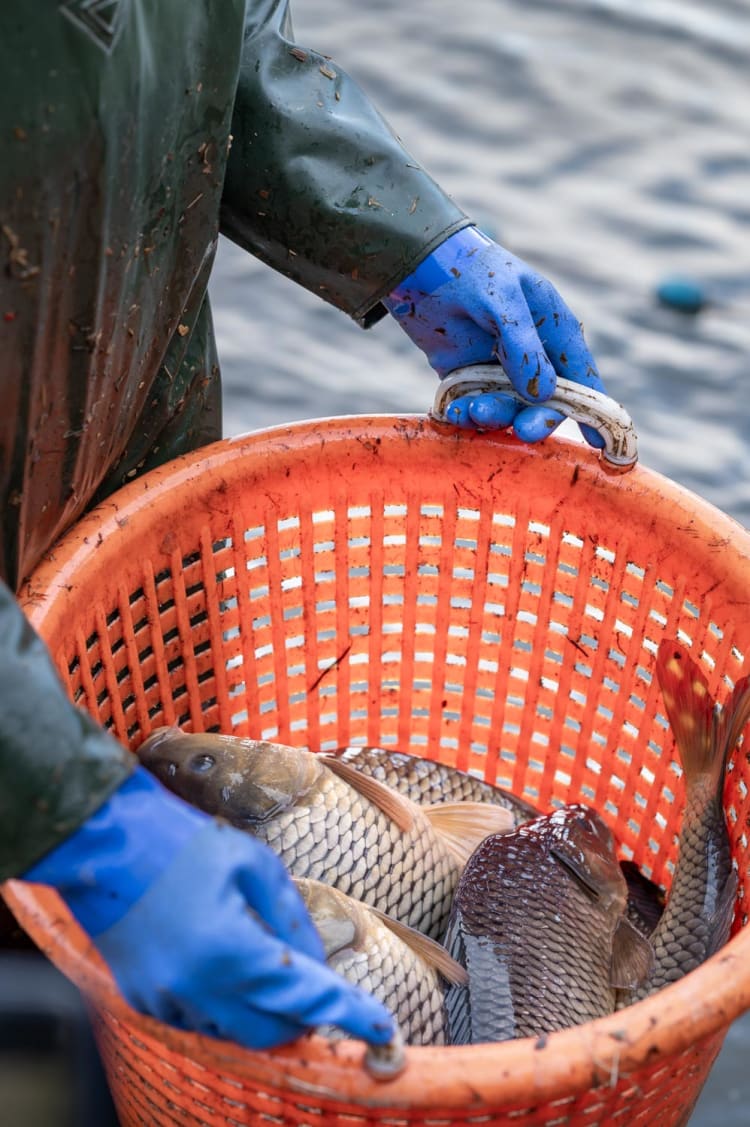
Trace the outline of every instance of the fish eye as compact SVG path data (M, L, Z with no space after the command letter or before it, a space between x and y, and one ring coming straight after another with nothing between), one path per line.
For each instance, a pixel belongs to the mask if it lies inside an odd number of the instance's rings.
M193 757L189 762L189 766L191 770L197 773L203 773L208 771L214 766L216 762L214 757L205 753Z

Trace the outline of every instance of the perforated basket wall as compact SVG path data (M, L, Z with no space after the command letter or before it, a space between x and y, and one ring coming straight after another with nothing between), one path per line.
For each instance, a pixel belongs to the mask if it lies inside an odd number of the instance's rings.
M623 849L657 880L669 884L684 792L652 665L660 638L677 635L690 646L720 701L748 664L750 535L707 503L642 468L620 478L607 475L589 449L559 439L531 449L506 436L457 434L417 418L376 417L312 422L224 442L139 479L81 522L36 572L22 594L26 611L47 640L72 698L134 748L158 724L231 731L319 749L360 742L407 750L471 769L542 806L582 799L605 813ZM684 1124L731 1020L750 1005L750 939L747 931L748 761L740 749L727 778L726 809L741 886L733 940L688 978L629 1010L543 1040L457 1048L410 1048L408 1069L392 1084L376 1084L361 1069L362 1046L312 1038L276 1053L256 1054L170 1029L132 1013L119 1001L100 962L52 892L16 882L5 886L5 897L34 939L92 999L100 1042L122 1121L125 1125L367 1124Z

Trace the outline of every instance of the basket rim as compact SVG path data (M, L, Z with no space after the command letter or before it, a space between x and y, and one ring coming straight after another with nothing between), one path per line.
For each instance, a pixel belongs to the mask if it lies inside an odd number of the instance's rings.
M612 1015L534 1039L468 1046L408 1047L406 1072L387 1084L372 1080L362 1071L363 1045L352 1041L330 1042L314 1034L286 1048L260 1053L168 1027L127 1008L89 941L85 939L86 966L69 943L57 949L49 936L50 906L43 903L52 896L54 919L67 914L55 893L13 880L2 887L5 899L41 948L94 1000L134 1029L177 1052L256 1083L270 1083L303 1093L317 1092L340 1101L376 1106L462 1107L514 1103L526 1105L610 1084L664 1054L689 1049L698 1039L717 1035L750 1006L750 974L743 985L741 970L750 965L750 927L741 930L723 948L689 975L646 999ZM289 456L294 449L317 449L324 442L360 449L363 434L382 442L426 441L449 445L470 460L472 443L489 444L546 463L556 459L564 473L582 474L592 488L636 490L670 503L705 536L711 536L724 552L731 542L733 560L726 565L746 571L750 562L750 532L703 498L640 464L626 475L613 475L602 467L597 455L577 441L555 436L532 448L505 432L467 433L420 415L382 414L303 420L234 436L178 458L129 483L80 520L52 549L22 588L18 596L32 624L43 634L65 621L70 592L85 581L86 564L96 552L116 560L130 518L163 503L165 497L190 490L192 496L200 479L235 472L249 459L257 459L262 467ZM70 958L79 965L71 974Z
M177 1029L131 1009L120 996L110 973L90 940L81 931L57 894L42 886L12 879L0 887L4 898L24 927L31 924L38 937L47 920L67 921L67 935L62 945L41 941L41 949L76 984L92 1005L130 1027L128 1032L154 1040L169 1051L200 1062L201 1067L232 1074L246 1082L280 1087L299 1094L314 1093L345 1103L352 1101L374 1107L470 1108L512 1104L530 1106L541 1101L572 1096L588 1090L609 1087L668 1052L672 1056L721 1031L750 1007L750 982L738 985L750 962L750 929L744 929L697 969L653 995L616 1013L539 1037L464 1046L406 1046L406 1070L388 1082L371 1078L364 1068L365 1045L350 1039L332 1042L314 1033L292 1044L274 1050L252 1051L236 1044ZM78 933L86 964L72 941Z
M256 456L266 467L289 458L292 454L334 446L337 452L346 450L360 452L364 441L404 443L429 442L449 447L454 456L463 451L467 464L471 464L471 446L475 443L497 447L507 457L510 452L541 464L558 463L562 474L568 472L595 489L657 498L662 505L674 506L690 526L691 536L709 540L720 551L731 544L733 553L750 566L750 530L697 493L639 462L623 472L607 466L597 451L578 440L555 434L536 444L526 444L507 431L465 431L422 414L406 414L356 414L308 419L253 430L213 442L191 453L181 455L135 478L80 518L41 559L32 573L21 585L17 597L32 616L44 590L54 590L56 597L93 555L92 548L106 552L109 538L115 544L131 518L154 507L165 495L200 490L201 481L229 472ZM120 543L109 553L114 561L121 547Z

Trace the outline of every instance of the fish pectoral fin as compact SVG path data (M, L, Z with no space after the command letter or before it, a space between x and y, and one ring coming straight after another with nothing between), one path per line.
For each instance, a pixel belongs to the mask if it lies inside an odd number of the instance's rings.
M325 754L318 757L333 773L374 804L395 823L402 832L408 832L414 825L414 806L411 801L376 779L361 772L342 759Z
M467 801L454 803L438 803L420 807L435 831L460 864L465 865L473 852L485 838L494 834L505 834L516 828L512 812L506 808L489 803Z
M450 985L465 985L468 981L468 972L449 953L443 945L406 924L375 908L368 909L395 935L443 977Z
M587 893L595 900L601 896L601 889L597 884L594 876L588 867L584 858L578 849L566 842L560 841L549 847L549 852L580 884Z
M626 917L621 916L614 933L610 974L610 985L617 989L634 989L647 979L653 971L655 960L654 950L650 941L644 937Z
M330 959L334 955L344 950L355 948L358 944L359 939L357 926L352 920L342 916L314 920L315 925L323 944L326 959Z
M187 733L183 732L180 728L175 725L163 725L151 731L147 738L136 748L136 753L140 756L147 758L150 753L157 749L162 742L184 737Z

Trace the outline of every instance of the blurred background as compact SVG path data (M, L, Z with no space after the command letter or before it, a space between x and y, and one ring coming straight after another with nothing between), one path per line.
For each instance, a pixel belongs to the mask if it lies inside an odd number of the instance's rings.
M610 394L625 404L637 425L642 462L698 493L745 525L750 525L750 497L746 469L750 410L747 370L750 353L750 128L746 114L750 0L461 0L375 0L364 6L337 0L297 0L293 5L297 42L324 52L360 81L413 154L484 230L550 278L582 321ZM313 416L368 412L425 412L434 396L435 376L397 325L386 320L368 332L223 241L210 287L224 376L226 435ZM4 1127L110 1127L109 1112L90 1067L76 1001L51 971L37 978L39 992L59 1006L60 1019L21 1038L0 1040L0 1124ZM747 1127L750 1098L749 1017L733 1027L693 1117L690 1127ZM661 289L675 277L693 282L693 313L659 299ZM22 985L17 968L7 978Z

